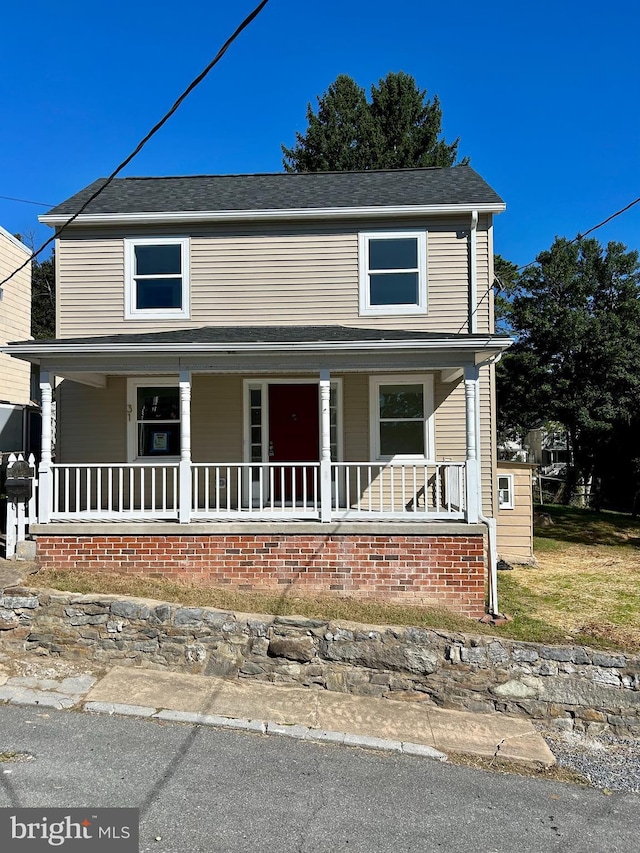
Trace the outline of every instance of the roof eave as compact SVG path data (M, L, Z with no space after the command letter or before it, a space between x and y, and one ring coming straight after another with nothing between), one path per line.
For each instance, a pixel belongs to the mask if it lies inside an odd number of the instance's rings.
M275 353L358 351L434 350L479 351L488 349L505 351L514 341L506 336L486 335L466 338L454 339L445 337L427 340L414 339L399 341L343 341L297 342L175 343L119 343L115 344L95 343L57 343L49 345L35 345L29 342L10 344L0 348L0 352L26 359L72 355L117 355L121 354L138 355L157 355L181 353L198 354L243 353Z
M461 204L408 205L387 206L275 209L262 210L176 211L123 213L82 214L73 220L73 224L119 225L146 224L165 224L194 222L257 221L300 219L371 218L389 216L401 216L470 213L474 211L481 213L500 213L506 209L506 204L495 202L480 204L467 203ZM45 214L38 217L40 222L54 227L66 225L72 214Z

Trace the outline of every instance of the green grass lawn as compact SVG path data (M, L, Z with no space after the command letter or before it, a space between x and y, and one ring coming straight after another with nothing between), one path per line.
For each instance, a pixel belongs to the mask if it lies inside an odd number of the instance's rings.
M85 593L97 592L130 595L197 606L210 606L238 612L304 616L360 622L371 625L410 625L523 640L553 643L575 643L640 652L640 521L621 514L591 512L570 507L544 506L553 523L536 531L535 549L537 566L516 566L513 571L499 572L499 608L513 619L502 626L490 626L457 616L445 610L362 601L346 598L297 598L292 594L275 595L253 592L233 592L226 588L204 589L161 580L120 575L41 571L33 578L36 585Z

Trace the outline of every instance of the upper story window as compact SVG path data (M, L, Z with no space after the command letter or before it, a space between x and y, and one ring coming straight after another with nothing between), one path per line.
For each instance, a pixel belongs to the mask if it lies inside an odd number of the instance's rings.
M426 231L399 231L395 232L363 232L359 236L360 315L426 314L427 304Z
M125 319L142 318L168 319L189 317L189 238L143 238L125 240Z

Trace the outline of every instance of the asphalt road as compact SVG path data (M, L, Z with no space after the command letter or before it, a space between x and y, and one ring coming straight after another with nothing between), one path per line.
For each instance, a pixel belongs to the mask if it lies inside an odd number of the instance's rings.
M221 853L227 851L298 853L353 851L359 853L432 853L504 853L560 851L564 853L635 853L638 849L639 794L604 795L599 791L515 776L488 773L422 759L270 737L152 721L3 705L0 709L0 753L29 753L34 759L0 762L0 806L27 807L140 807L142 853Z

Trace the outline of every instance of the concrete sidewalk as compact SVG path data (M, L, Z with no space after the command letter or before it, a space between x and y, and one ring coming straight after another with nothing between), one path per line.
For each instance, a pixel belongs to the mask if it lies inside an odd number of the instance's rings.
M556 763L553 754L529 721L501 714L478 714L440 709L428 702L400 701L250 681L235 681L163 670L116 666L105 673L77 661L4 652L0 654L0 703L23 704L55 709L82 709L92 712L113 713L245 730L262 733L402 752L445 760L448 752L468 753L489 758L495 757L535 767L548 767Z
M477 714L439 709L425 703L407 702L252 682L228 681L209 677L135 668L114 667L85 696L85 710L151 716L163 719L249 729L269 733L428 755L445 760L447 752L465 752L490 758L497 755L502 759L535 766L549 767L556 762L544 740L534 729L529 721L500 714Z

